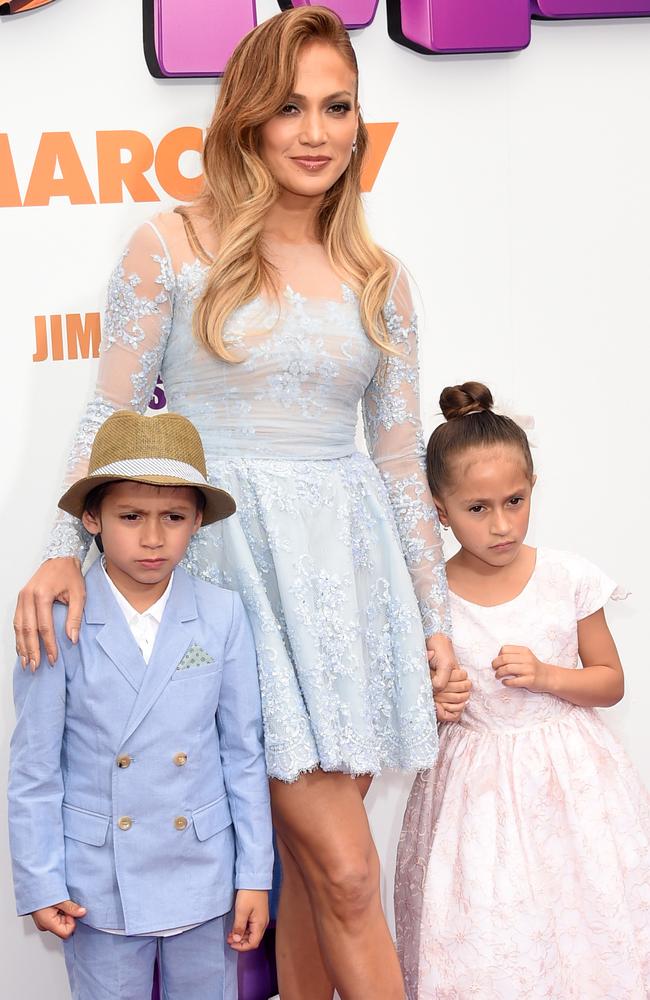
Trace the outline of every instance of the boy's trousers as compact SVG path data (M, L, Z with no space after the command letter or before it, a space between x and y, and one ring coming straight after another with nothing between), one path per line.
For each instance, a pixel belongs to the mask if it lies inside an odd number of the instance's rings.
M162 1000L237 1000L237 953L228 946L226 939L232 925L232 912L204 923L189 931L168 937L112 935L78 922L74 934L64 942L65 958L73 1000L149 1000L152 990L154 963L158 956Z

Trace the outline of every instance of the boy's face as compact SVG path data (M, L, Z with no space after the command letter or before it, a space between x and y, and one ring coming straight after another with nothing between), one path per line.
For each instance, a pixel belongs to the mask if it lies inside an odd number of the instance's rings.
M100 510L94 514L84 512L82 519L87 530L94 534L101 532L107 571L115 584L127 597L140 593L149 593L155 600L164 592L172 572L183 557L191 538L201 525L202 514L198 509L195 489L188 487L162 487L125 481L112 485L102 500Z

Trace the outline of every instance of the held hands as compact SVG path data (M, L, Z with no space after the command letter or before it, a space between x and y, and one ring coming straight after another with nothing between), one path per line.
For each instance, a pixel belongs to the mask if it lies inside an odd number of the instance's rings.
M492 661L492 667L495 672L495 678L501 681L503 686L525 688L533 692L544 692L548 690L548 681L549 667L537 659L533 652L527 647L511 645L502 646L498 656Z
M426 638L426 646L432 685L434 692L443 690L450 681L452 670L457 669L458 665L451 641L448 636L438 633Z
M76 927L76 919L87 914L85 908L68 899L57 904L36 910L31 915L36 927L42 932L48 931L65 940L73 934Z
M240 953L256 949L260 943L269 921L268 892L260 890L249 890L239 889L236 894L233 927L227 939L229 946Z
M33 673L40 664L40 641L42 639L50 665L54 663L58 654L53 624L52 605L55 601L67 604L69 608L66 623L66 634L73 643L77 641L85 599L85 588L79 560L73 557L58 557L44 562L19 594L14 620L16 649L24 669L28 664Z
M455 722L459 720L470 696L471 684L465 671L459 668L454 668L451 673L450 680L446 687L441 691L434 691L434 698L436 709L436 717L439 722Z

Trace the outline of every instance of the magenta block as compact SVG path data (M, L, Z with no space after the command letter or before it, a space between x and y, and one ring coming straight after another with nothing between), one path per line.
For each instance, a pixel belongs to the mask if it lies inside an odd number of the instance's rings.
M215 77L223 74L227 62L237 44L257 24L255 0L143 0L143 26L145 53L148 67L152 75L159 77Z
M508 51L524 49L530 43L530 17L529 0L388 0L388 32L393 40L421 52L442 54L446 53Z
M650 15L650 0L531 0L531 12L533 16L554 19L589 18L611 18Z
M374 19L378 4L378 0L330 0L322 5L336 12L349 30L363 28L371 24ZM291 0L290 4L280 0L280 5L284 10L291 6L295 7L304 6L315 6L319 0Z

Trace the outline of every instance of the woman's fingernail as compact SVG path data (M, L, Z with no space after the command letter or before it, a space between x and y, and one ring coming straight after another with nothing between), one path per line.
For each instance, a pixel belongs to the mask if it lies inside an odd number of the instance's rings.
M78 636L79 634L78 629L72 629L71 632L71 639L74 645L75 644L76 644L78 640Z
M33 674L35 672L37 668L36 662L33 658L31 659L30 660L30 668Z
M25 669L27 665L27 657L23 655L20 657L21 661L21 665L23 669Z

